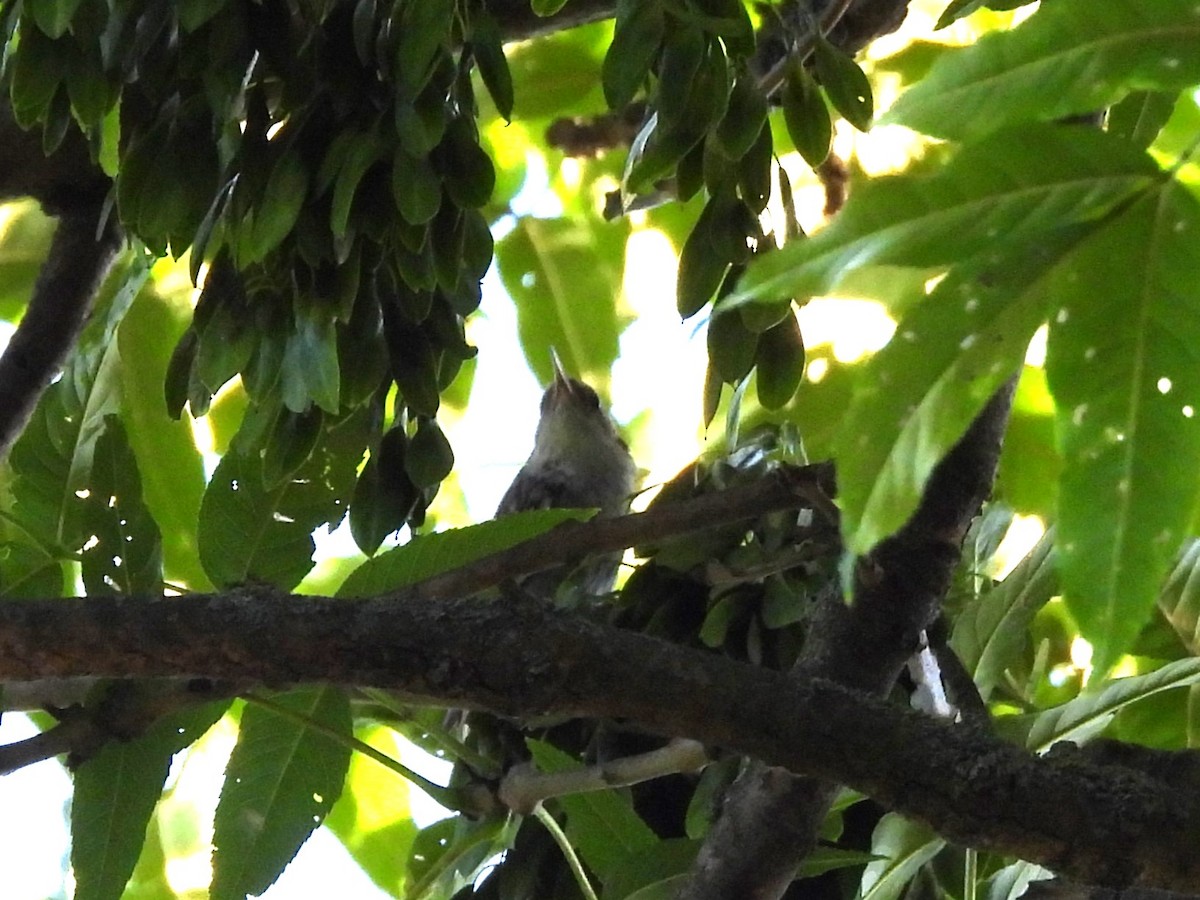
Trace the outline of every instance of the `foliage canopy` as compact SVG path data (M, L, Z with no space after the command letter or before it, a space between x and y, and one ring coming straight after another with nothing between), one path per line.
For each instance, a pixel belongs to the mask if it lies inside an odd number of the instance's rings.
M1200 167L1200 20L1193 0L1053 0L1028 17L1012 2L913 3L903 42L861 48L891 27L865 17L870 4L750 4L737 0L512 1L506 0L190 0L173 4L112 0L5 1L0 6L4 92L16 123L39 132L47 155L81 133L112 185L110 212L132 238L71 358L8 457L0 530L0 592L11 599L200 592L252 585L349 598L392 592L513 546L581 513L544 511L453 531L466 519L452 451L455 426L471 407L477 348L468 340L491 265L515 306L521 351L544 382L554 347L569 370L605 389L630 315L621 298L631 242L652 231L668 238L678 257L675 311L703 327L710 362L696 421L726 441L659 498L744 487L791 463L835 460L841 535L779 513L637 548L639 562L616 599L594 614L615 625L780 670L799 658L814 599L850 576L837 551L863 559L912 519L937 468L1016 373L1019 379L993 497L969 533L943 609L951 643L1005 737L1035 751L1101 734L1167 749L1196 746L1190 701L1199 677L1196 519L1200 502ZM605 898L666 898L682 884L744 760L726 753L660 783L555 797L533 811L480 804L477 792L519 758L550 774L662 744L605 722L538 723L527 730L477 714L466 739L436 709L365 686L327 685L159 709L146 685L97 686L87 707L167 710L76 758L71 860L78 898L170 896L163 831L170 761L219 721L239 731L213 822L213 898L263 893L322 823L384 892L403 897L462 897L504 850L508 854L480 889L499 898L577 896L594 883ZM930 881L951 896L1017 897L1035 872L1033 864L953 846L925 826L876 810L859 836L863 797L842 792L796 877L881 900ZM31 202L2 209L0 316L19 322L53 227ZM895 323L895 336L869 358L846 361L806 331L826 297L875 301ZM397 735L457 765L450 786L433 784L394 759ZM314 532L346 522L363 558L318 567ZM457 814L419 829L402 790L380 776L408 778ZM1000 571L1002 539L1035 516L1050 527L1009 573ZM885 174L870 159L890 133L906 159ZM897 97L873 128L874 96ZM528 212L534 195L553 215Z

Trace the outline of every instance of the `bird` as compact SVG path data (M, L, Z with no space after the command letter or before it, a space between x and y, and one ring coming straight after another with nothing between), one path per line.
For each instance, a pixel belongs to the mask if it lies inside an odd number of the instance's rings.
M541 398L540 417L535 434L533 450L502 497L496 515L500 517L523 511L550 508L595 508L600 516L616 516L628 511L638 472L629 450L593 387L567 375L557 354L551 352L555 375ZM519 583L527 593L552 600L563 583L578 587L586 596L601 596L612 590L619 564L619 557L608 556L586 561L578 567L564 566L530 576Z

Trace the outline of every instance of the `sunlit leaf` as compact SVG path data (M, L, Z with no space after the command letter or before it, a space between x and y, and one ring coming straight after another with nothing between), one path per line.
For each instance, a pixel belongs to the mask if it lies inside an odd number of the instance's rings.
M346 781L346 788L323 823L342 843L354 859L380 888L389 893L396 893L406 880L409 849L419 829L412 820L409 784L391 771L363 754L352 754ZM366 732L356 735L360 739L381 749L396 745L394 732L380 726L371 726Z
M757 256L729 302L734 304L827 293L851 270L868 265L936 266L949 264L986 250L997 250L1005 243L1016 244L1075 222L1094 221L1138 190L1149 187L1158 169L1148 157L1128 143L1088 128L1030 126L994 135L963 149L942 168L927 176L905 175L873 180L852 194L845 208L829 226L808 239L792 242L778 251Z
M132 304L118 331L123 399L121 414L138 465L144 499L162 533L164 564L170 577L181 579L199 589L208 586L199 563L196 541L197 518L204 485L204 467L189 425L169 417L162 391L172 347L186 326L185 303L168 302L161 296L145 292Z
M1084 635L1095 647L1094 665L1103 672L1129 647L1152 610L1158 589L1193 517L1200 495L1195 474L1200 465L1200 422L1194 417L1200 406L1200 290L1192 273L1200 267L1200 206L1190 193L1169 185L1135 203L1089 239L1051 279L1048 288L1061 305L1050 327L1046 373L1057 404L1057 423L1064 462L1059 508L1061 566L1066 600Z
M971 673L982 697L987 699L1007 668L1015 659L1027 638L1027 630L1037 612L1056 592L1058 583L1054 548L1054 531L1050 530L1002 582L967 607L956 620L950 642L967 671Z
M1100 5L1089 0L1058 0L1042 6L1035 15L1012 31L987 34L972 46L948 54L937 62L927 77L900 97L884 121L897 122L940 137L966 139L1019 121L1052 121L1068 116L1102 109L1132 90L1180 90L1200 81L1200 56L1194 52L1200 41L1200 23L1192 0L1108 0Z
M1200 540L1192 540L1187 542L1161 592L1158 601L1159 608L1191 653L1199 655L1200 647Z
M219 702L165 716L150 726L145 733L129 741L109 741L99 752L76 770L74 778L75 789L71 805L72 865L76 882L75 897L82 900L117 900L123 893L141 852L147 824L160 796L173 755L196 740L221 717L229 703Z
M621 326L615 309L622 276L620 247L624 245L627 231L603 223L524 217L513 231L496 245L496 258L505 287L517 302L519 335L527 357L539 377L547 383L552 375L549 350L554 347L568 370L584 376L607 373L616 357Z
M895 336L863 369L841 433L840 502L848 548L862 554L903 525L916 508L930 473L959 439L996 390L1017 372L1029 341L1047 313L1049 296L1042 282L1045 272L1073 245L1073 235L993 256L952 271L924 302L916 304L899 322Z
M882 858L867 864L860 883L859 896L862 900L895 900L903 895L917 872L945 846L945 841L939 838L927 827L910 822L896 814L890 812L879 821L872 836L871 853Z
M1059 741L1064 740L1082 743L1096 736L1109 725L1116 713L1129 706L1163 691L1200 684L1200 659L1175 660L1150 673L1113 680L1095 691L1086 692L1062 705L1036 713L1005 717L999 720L1001 731L1006 738L1022 742L1030 751L1043 752Z
M249 894L260 894L271 885L340 796L349 763L350 749L329 736L275 712L250 703L242 714L238 742L230 759L214 820L212 897L216 900L240 900ZM350 704L342 690L328 686L302 689L274 697L272 701L320 725L346 736L351 734Z
M370 596L395 590L461 566L529 539L563 522L589 518L591 510L545 509L518 513L476 525L415 537L403 546L392 549L363 563L345 582L338 594L343 597Z

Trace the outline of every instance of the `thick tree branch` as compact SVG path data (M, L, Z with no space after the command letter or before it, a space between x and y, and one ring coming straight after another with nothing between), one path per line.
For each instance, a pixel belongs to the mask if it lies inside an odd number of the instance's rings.
M97 291L120 249L122 238L119 228L104 214L104 200L111 183L90 158L86 141L79 131L70 128L56 151L48 157L44 153L39 132L20 129L6 104L0 104L0 200L33 196L47 212L59 219L46 262L42 266L24 317L0 359L0 459L5 455L28 421L44 389L60 371L88 317Z
M906 814L928 822L950 840L1035 861L1071 876L1114 887L1134 883L1179 890L1200 890L1200 860L1194 852L1200 813L1194 792L1180 790L1144 772L1092 762L1080 753L1060 753L1040 760L971 727L949 725L821 679L801 679L619 630L531 603L484 602L468 599L411 603L402 595L357 601L296 597L265 589L239 589L219 595L164 599L106 598L13 601L0 605L0 678L72 677L197 677L276 684L318 681L382 687L513 716L553 715L620 718L662 735L690 737L802 773L851 786Z
M4 456L25 427L44 390L61 370L88 318L97 292L120 248L123 240L119 229L112 223L100 224L99 210L65 213L60 217L47 259L38 276L31 299L19 326L0 359L0 457Z

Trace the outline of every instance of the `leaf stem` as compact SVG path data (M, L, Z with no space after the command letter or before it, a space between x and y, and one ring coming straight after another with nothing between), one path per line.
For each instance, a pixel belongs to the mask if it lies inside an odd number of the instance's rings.
M586 900L599 900L592 886L583 867L582 863L566 835L551 814L545 809L544 804L539 802L533 809L533 814L547 830L558 845L570 867L577 883Z

